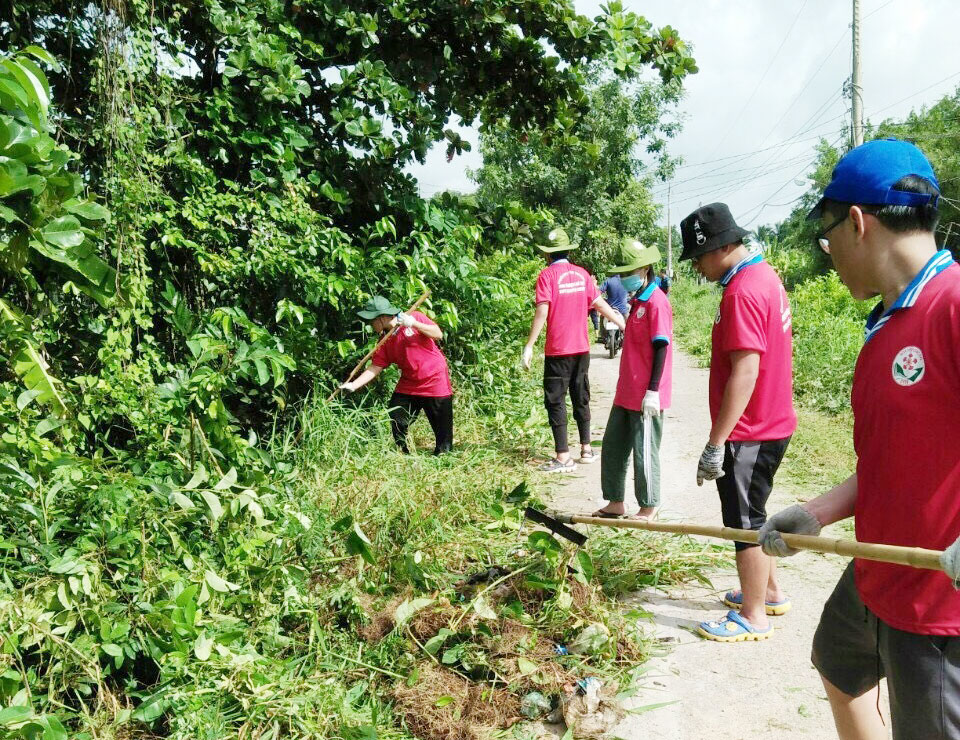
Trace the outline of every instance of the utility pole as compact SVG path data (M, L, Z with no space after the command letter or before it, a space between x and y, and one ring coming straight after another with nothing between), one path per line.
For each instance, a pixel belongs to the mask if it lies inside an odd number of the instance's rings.
M672 280L673 276L672 259L672 230L670 216L670 184L668 181L667 204L667 276Z
M852 64L851 97L853 147L860 146L863 142L862 86L861 69L860 40L860 0L853 0L852 47Z

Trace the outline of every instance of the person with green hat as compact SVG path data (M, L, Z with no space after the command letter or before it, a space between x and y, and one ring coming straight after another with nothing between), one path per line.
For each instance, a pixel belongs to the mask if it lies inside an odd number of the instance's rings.
M625 331L616 393L604 434L601 459L601 489L607 504L592 516L619 518L625 514L625 482L628 461L633 454L634 491L640 507L636 518L652 518L660 502L660 477L659 448L662 435L664 410L670 407L672 384L672 353L673 319L671 305L651 267L660 260L660 251L654 246L646 247L637 240L626 238L621 244L620 264L609 271L620 275L624 288L632 295Z
M390 414L392 434L397 445L404 452L409 452L406 439L408 428L422 409L435 433L435 454L451 451L453 439L453 395L446 358L435 342L443 338L442 331L437 324L421 312L404 313L383 296L373 296L357 314L359 317L369 322L376 333L381 336L395 327L400 327L374 354L368 367L354 380L340 386L343 391L352 392L366 385L393 363L399 367L401 375L390 401Z
M563 228L553 228L539 247L549 264L538 276L535 294L535 312L528 338L521 355L522 366L529 370L533 356L533 347L546 324L544 379L544 400L554 439L556 457L540 467L543 472L570 472L576 468L570 455L567 437L566 397L569 390L580 439L581 451L579 462L583 464L595 462L598 457L592 452L590 431L589 344L587 325L588 311L593 308L623 329L625 325L623 316L603 300L592 276L583 268L569 262L568 253L575 248Z

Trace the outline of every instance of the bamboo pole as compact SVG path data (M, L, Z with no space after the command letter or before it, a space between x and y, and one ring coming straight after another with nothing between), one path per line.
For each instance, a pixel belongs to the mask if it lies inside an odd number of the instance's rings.
M399 324L385 334L367 354L363 357L353 369L344 382L350 382L382 345L400 329ZM415 302L406 313L410 313L417 310L430 295L431 292L428 288ZM340 391L340 387L336 387L326 401L332 401Z
M921 548L859 542L853 540L816 536L782 533L783 541L794 549L834 554L925 569L943 571L940 561L941 551ZM567 514L547 511L547 515L567 524L581 524L702 536L757 544L758 531L689 523L670 523L637 519L615 519Z

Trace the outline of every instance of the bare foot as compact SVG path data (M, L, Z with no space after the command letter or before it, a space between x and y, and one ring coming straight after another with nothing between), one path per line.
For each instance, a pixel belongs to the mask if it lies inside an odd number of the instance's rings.
M606 517L623 516L625 513L625 506L623 502L610 502L604 507L592 513L591 516L598 517Z
M641 507L631 518L635 519L650 520L654 519L658 510L658 507Z

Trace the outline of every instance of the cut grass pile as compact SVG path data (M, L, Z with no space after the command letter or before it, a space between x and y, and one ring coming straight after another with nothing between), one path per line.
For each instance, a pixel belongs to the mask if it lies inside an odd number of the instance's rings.
M652 649L641 613L623 611L615 596L641 587L699 580L717 556L713 549L685 538L655 538L611 531L591 538L583 552L523 522L522 508L535 500L540 481L528 461L530 451L500 437L464 404L458 410L458 442L454 453L436 458L421 452L405 457L394 449L384 412L320 405L308 409L296 471L305 512L317 522L308 551L317 552L312 577L314 599L321 604L315 628L328 646L323 663L341 673L353 719L342 720L337 733L355 739L375 730L382 737L412 735L426 740L482 738L558 707L562 696L576 695L576 681L593 675L609 686L629 687L634 671ZM423 423L414 436L430 433ZM429 440L419 437L420 448L429 448Z

